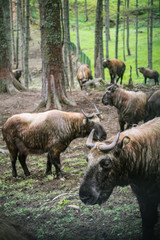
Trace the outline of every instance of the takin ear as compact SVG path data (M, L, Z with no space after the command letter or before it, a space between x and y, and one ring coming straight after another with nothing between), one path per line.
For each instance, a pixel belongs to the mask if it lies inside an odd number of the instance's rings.
M130 142L130 138L127 136L125 136L118 145L120 145L118 146L122 149Z
M84 118L82 122L84 126L85 124L86 126L86 124L88 120L86 117L85 120Z

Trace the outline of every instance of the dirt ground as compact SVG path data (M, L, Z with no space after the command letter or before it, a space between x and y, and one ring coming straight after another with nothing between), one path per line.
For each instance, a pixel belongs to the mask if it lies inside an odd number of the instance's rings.
M1 195L0 208L3 214L13 222L20 225L26 231L32 233L37 239L50 240L48 239L57 240L61 239L68 240L74 239L85 240L99 240L103 239L108 240L136 240L141 239L141 219L136 198L131 191L129 186L123 188L117 187L112 194L107 202L101 206L86 206L79 200L78 191L81 180L87 164L86 161L87 153L90 151L85 147L86 138L84 139L77 139L72 142L65 152L61 154L62 169L65 177L64 181L55 179L53 176L45 176L46 155L42 156L32 156L27 160L29 168L31 172L31 177L25 178L20 166L18 164L18 175L17 179L13 179L11 175L11 169L9 157L7 153L3 154L0 153L0 177L1 175L0 187ZM64 105L62 110L80 112L82 108L87 113L94 111L93 102L103 114L104 119L102 123L109 137L117 133L119 128L116 109L114 107L104 106L101 102L102 97L105 92L105 88L103 91L94 91L88 92L84 91L74 91L68 94L70 98L76 100L77 106L73 107ZM25 92L20 92L13 95L3 94L0 95L0 129L8 117L16 113L29 112L33 112L40 100L40 91L32 90ZM160 222L156 227L156 240L160 239ZM143 88L148 95L154 88ZM5 144L0 136L0 148L2 148Z

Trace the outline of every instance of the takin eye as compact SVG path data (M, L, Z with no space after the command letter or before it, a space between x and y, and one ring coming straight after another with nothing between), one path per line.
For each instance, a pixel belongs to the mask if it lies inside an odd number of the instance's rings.
M104 158L106 159L102 159L100 163L100 166L105 169L110 169L111 167L111 162L110 158Z

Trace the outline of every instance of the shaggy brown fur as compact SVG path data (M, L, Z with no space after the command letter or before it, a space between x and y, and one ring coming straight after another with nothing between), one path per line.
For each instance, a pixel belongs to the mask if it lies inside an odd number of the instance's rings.
M155 117L159 117L160 115L160 90L158 90L154 92L149 98L146 105L146 113L145 117L144 122L146 122L154 118Z
M109 87L108 91L105 93L102 99L102 103L105 105L110 104L108 105L114 106L118 109L117 110L119 117L120 130L123 131L125 123L127 123L127 128L134 124L138 124L139 121L144 120L145 114L145 110L147 99L147 97L145 93L141 92L137 92L124 90L120 88L119 89L117 85L112 85L114 86Z
M24 113L15 115L9 118L4 125L2 129L3 136L9 150L11 156L12 170L12 176L17 177L16 164L17 155L26 176L30 174L26 164L26 158L28 154L32 153L39 154L43 153L48 152L48 157L46 174L51 174L51 165L54 164L56 171L56 176L59 177L61 176L60 165L60 153L64 151L68 146L72 140L79 137L83 137L87 136L92 128L96 128L95 138L102 140L106 137L106 132L100 124L100 115L96 114L92 114L94 115L88 119L82 113L64 112L56 110L40 113Z
M155 85L158 84L159 84L159 79L158 81L159 75L159 73L157 71L149 69L143 67L139 68L139 71L143 74L145 82L146 85L146 82L147 78L152 79L156 80L155 81Z
M89 79L93 79L91 70L90 69L88 65L86 64L82 64L79 68L77 74L77 79L80 85L82 91L83 85L83 84L89 80Z
M160 118L156 118L142 125L125 131L121 133L119 138L109 150L109 144L112 143L115 136L106 141L102 142L92 143L92 148L88 156L88 166L83 178L79 191L81 200L86 204L101 204L107 200L116 185L123 186L130 184L133 191L136 195L139 203L142 219L143 235L143 239L146 240L154 239L153 235L154 235L153 231L158 217L157 211L158 205L160 202Z
M110 75L111 79L111 83L114 83L114 81L116 77L117 74L118 76L118 78L116 80L117 83L120 77L121 79L120 85L121 83L122 85L123 75L124 74L126 67L125 65L121 60L117 59L104 59L103 62L103 67L106 68L106 66L109 70Z

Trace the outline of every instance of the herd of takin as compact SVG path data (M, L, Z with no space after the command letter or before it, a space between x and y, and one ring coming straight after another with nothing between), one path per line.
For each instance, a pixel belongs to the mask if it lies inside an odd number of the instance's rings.
M60 159L60 155L69 145L72 140L76 138L89 136L85 145L90 149L87 159L88 165L79 188L79 196L83 203L92 205L97 204L101 204L107 200L111 194L115 186L123 186L130 185L137 198L139 204L142 220L143 240L150 240L154 239L154 227L158 220L158 205L160 202L160 90L155 91L148 98L144 92L127 91L121 88L116 84L121 77L121 85L126 67L124 63L117 59L104 59L103 64L104 68L108 67L111 79L111 85L107 90L102 99L102 104L107 105L114 106L117 110L120 131L114 136L106 140L107 134L104 128L101 124L102 115L95 105L95 113L89 114L82 111L81 113L53 110L41 113L24 113L14 115L7 120L2 128L2 133L10 154L13 178L17 176L16 164L17 156L26 176L30 175L26 162L26 156L33 153L35 154L48 153L47 160L46 174L50 174L52 169L52 165L54 165L57 179L62 177ZM82 90L83 83L93 78L91 71L87 65L83 64L76 75ZM144 68L139 69L145 79L145 84L147 78L153 78L157 85L159 75L157 71ZM145 123L137 125L141 121ZM117 76L116 83L113 82Z

